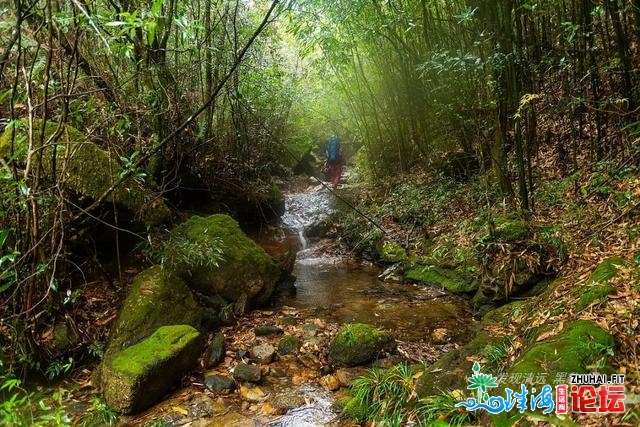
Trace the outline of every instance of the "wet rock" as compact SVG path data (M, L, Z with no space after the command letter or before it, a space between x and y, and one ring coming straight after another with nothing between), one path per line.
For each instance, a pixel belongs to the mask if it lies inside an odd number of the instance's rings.
M372 361L385 353L389 353L396 350L396 343L391 335L378 329L366 324L350 324L343 327L338 334L331 342L329 348L329 359L334 363L345 366L353 366L362 365Z
M262 376L260 368L256 366L243 363L239 363L235 368L233 374L234 379L238 381L255 382L259 382Z
M151 336L138 343L126 349L106 357L102 367L101 384L106 403L113 409L121 413L129 414L141 411L149 407L162 398L180 379L183 374L195 366L203 347L203 341L199 332L189 325L176 325L159 327Z
M309 226L305 227L305 235L310 238L321 238L327 236L328 233L332 226L332 220L330 216L326 214L320 214Z
M449 342L450 336L449 332L447 329L443 328L438 328L434 330L433 330L430 335L431 341L435 344L445 344Z
M172 230L169 238L179 242L187 242L188 245L167 246L164 251L171 251L165 257L176 260L172 266L175 270L189 285L205 295L219 295L231 302L235 302L245 294L249 305L264 305L269 299L282 273L270 256L241 230L237 222L227 215L217 214L207 217L194 216ZM184 257L179 248L186 246L190 248L194 246L214 250L223 249L222 259L216 263L188 263L181 261Z
M106 355L123 349L138 342L147 337L159 327L167 325L189 325L199 329L202 318L202 312L185 282L164 270L159 266L154 266L142 272L135 277L131 288L111 332Z
M215 406L216 406L215 401L208 396L201 395L198 396L192 401L188 410L188 416L193 419L201 419L210 417L215 415L216 411Z
M341 385L340 381L338 380L337 376L333 375L325 375L327 376L323 376L320 380L320 384L325 388L331 391L335 391L339 389Z
M310 354L302 354L298 356L298 359L306 368L315 370L319 370L321 367L321 363L318 359L318 358Z
M320 370L320 375L323 376L328 375L333 373L335 371L328 365L323 365Z
M335 374L337 379L343 387L349 387L354 380L359 377L368 375L368 370L361 368L342 368L337 370Z
M297 337L289 335L284 335L280 340L278 344L278 355L285 355L290 354L295 352L299 349L301 345L301 341Z
M272 345L268 344L263 344L252 347L250 351L251 359L260 364L266 364L270 363L273 359L275 353L275 349Z
M238 413L233 412L227 414L216 417L212 420L208 427L256 427L257 425L256 421Z
M235 389L235 384L234 380L230 377L222 375L214 375L205 377L204 383L205 387L211 391L226 394Z
M259 387L253 387L241 386L239 392L242 399L248 402L257 403L255 402L260 402L264 401L267 396Z
M214 335L205 355L205 367L208 369L215 366L220 363L223 359L225 355L225 336L219 332Z
M266 403L262 406L261 411L264 413L270 415L283 415L287 412L287 408L279 408L273 407L270 403Z
M296 394L289 393L275 396L271 401L271 405L275 408L284 409L285 411L305 406L306 404L304 397Z
M282 335L284 332L282 329L276 326L272 325L260 325L262 326L257 326L254 328L254 332L256 336L262 336L266 337Z

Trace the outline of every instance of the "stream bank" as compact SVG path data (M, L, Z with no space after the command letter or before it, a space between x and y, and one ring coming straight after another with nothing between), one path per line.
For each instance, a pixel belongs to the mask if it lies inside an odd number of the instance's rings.
M470 307L464 299L430 287L397 283L385 283L378 278L382 270L372 265L338 253L327 240L306 237L305 231L340 207L326 189L312 185L302 191L286 194L287 207L282 228L269 230L254 237L269 251L284 251L293 243L300 247L293 271L296 295L280 295L272 309L253 310L232 325L220 328L224 338L224 353L218 366L192 374L181 389L162 402L139 415L120 418L125 424L138 425L236 425L301 426L346 425L333 403L344 396L351 381L366 372L362 367L342 368L333 365L328 358L329 344L342 325L349 323L367 323L391 332L398 345L398 353L373 364L378 367L390 367L404 361L411 363L425 361L432 362L445 353L459 347L468 341L474 324ZM230 390L221 390L216 382L221 378L233 378L244 363L258 368L257 377L250 382L237 380L227 385ZM283 336L294 339L298 348L288 353L282 349ZM266 360L256 361L256 347L267 348ZM263 337L260 328L275 331Z

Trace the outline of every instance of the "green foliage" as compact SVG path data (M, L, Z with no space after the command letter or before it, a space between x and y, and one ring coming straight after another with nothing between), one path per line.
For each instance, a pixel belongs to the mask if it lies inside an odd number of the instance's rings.
M437 421L445 421L448 425L459 426L471 421L471 415L467 412L455 407L458 401L453 395L444 393L440 395L419 399L415 393L414 380L416 373L409 365L401 364L387 370L371 369L366 376L360 377L353 381L350 387L352 396L345 406L343 411L345 415L360 421L366 420L380 425L401 426L412 422L421 426L425 426Z
M45 371L46 376L51 380L52 380L60 376L69 372L73 365L73 358L69 357L66 361L61 359L52 361L48 366Z
M35 426L68 426L72 424L62 404L63 390L54 391L51 396L45 397L24 388L22 381L14 376L10 370L6 370L0 359L0 424L10 426L20 427Z
M189 270L195 267L200 268L217 268L220 262L224 260L224 246L221 238L214 237L210 239L196 240L192 239L185 235L179 234L173 234L161 243L159 250L154 253L154 258L158 259L164 270L171 271L175 271L179 268Z

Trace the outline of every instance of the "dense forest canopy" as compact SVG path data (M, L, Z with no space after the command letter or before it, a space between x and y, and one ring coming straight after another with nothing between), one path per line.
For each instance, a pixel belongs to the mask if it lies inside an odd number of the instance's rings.
M153 253L176 212L211 205L216 210L246 212L247 203L266 219L278 213L273 177L287 177L305 152L320 152L324 140L333 133L341 138L360 177L375 182L424 170L438 171L462 181L481 171L490 203L505 203L510 209L536 213L536 190L542 178L567 176L601 162L632 162L637 153L639 84L640 2L619 0L298 0L294 1L236 0L5 0L0 2L0 163L0 275L2 346L11 346L8 364L52 358L55 352L40 343L44 325L70 310L84 283L112 262L120 275L120 252L143 247L143 253ZM540 158L555 158L552 170L539 167Z

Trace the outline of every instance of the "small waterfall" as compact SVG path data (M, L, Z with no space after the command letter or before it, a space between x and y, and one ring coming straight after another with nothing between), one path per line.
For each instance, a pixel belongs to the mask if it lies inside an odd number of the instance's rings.
M305 236L304 231L304 227L303 227L298 230L298 234L300 243L301 246L300 251L303 251L307 249L308 247L308 242Z

